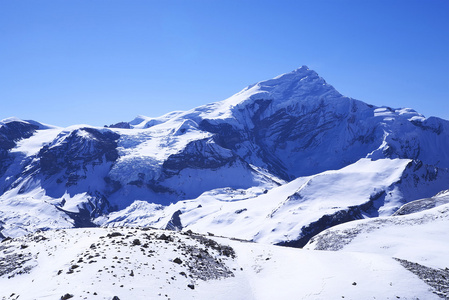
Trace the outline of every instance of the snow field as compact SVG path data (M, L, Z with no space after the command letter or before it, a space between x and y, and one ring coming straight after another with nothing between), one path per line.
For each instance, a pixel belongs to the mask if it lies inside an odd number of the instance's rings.
M0 298L5 299L56 299L68 293L73 295L73 299L112 299L115 295L121 299L233 299L237 300L296 299L390 299L440 299L430 291L428 286L390 257L377 253L335 252L305 250L231 240L217 237L202 237L194 234L135 228L116 228L104 229L95 228L91 229L72 229L41 232L0 244L0 257L13 255L32 258L24 265L32 266L28 273L19 274L24 267L6 274L0 273ZM195 268L188 267L195 260ZM199 254L203 254L203 258L197 259ZM215 269L210 267L215 264Z

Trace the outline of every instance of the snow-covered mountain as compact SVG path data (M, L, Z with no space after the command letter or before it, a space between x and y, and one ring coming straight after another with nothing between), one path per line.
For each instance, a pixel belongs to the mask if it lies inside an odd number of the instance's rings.
M16 119L3 120L0 127L0 235L17 236L40 229L97 226L135 225L177 229L183 228L263 242L302 246L313 236L327 228L344 222L361 218L390 215L406 202L435 195L449 186L449 125L449 121L433 117L426 118L413 110L374 106L343 96L313 71L304 66L294 71L248 87L228 99L183 112L174 112L158 118L138 117L130 122L122 122L103 128L81 125L62 128Z

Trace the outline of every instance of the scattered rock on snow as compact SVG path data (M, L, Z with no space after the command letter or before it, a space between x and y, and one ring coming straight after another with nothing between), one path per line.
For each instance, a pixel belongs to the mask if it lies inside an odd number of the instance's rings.
M61 297L60 299L62 300L66 300L75 297L71 294L68 293L62 296Z
M177 264L181 264L182 262L183 261L179 258L176 258L172 261Z

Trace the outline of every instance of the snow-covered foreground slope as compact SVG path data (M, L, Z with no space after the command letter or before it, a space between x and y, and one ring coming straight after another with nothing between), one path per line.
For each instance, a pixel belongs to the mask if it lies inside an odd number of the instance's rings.
M259 299L439 299L433 292L432 288L406 269L397 261L387 255L366 253L313 251L244 242L214 237L206 237L187 232L181 233L149 229L126 228L96 229L74 229L40 232L11 240L3 241L0 245L0 298L5 299L180 299Z

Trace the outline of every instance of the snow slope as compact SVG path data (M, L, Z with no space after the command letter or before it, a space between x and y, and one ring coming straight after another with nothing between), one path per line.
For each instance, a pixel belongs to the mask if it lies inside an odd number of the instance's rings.
M256 300L277 299L439 299L428 285L402 267L400 263L385 255L368 253L311 251L237 241L213 237L206 237L188 232L178 233L142 228L96 229L74 229L42 232L2 242L0 246L0 298L9 299L69 299L128 299L252 299Z
M392 256L396 256L425 264L429 264L429 267L447 267L444 265L449 263L445 254L437 251L449 250L449 243L447 237L447 230L449 227L449 205L445 204L437 207L419 212L401 216L382 217L371 219L359 220L336 226L325 231L314 237L307 245L305 249L334 250L340 250L370 252L370 251L387 253ZM413 253L417 256L409 256L408 253ZM435 258L436 262L432 262Z
M410 164L410 160L390 159L373 161L369 159L362 159L356 163L340 170L328 171L312 176L299 178L268 191L262 188L242 189L220 189L207 192L193 200L181 201L166 207L137 201L125 209L97 219L96 223L103 226L154 226L160 228L171 228L168 224L173 224L173 218L178 219L175 227L188 229L203 233L212 232L219 235L272 244L278 243L302 247L310 237L325 229L340 223L366 217L372 217L371 213L381 206L383 215L390 215L402 205L403 197L401 187L403 174Z
M437 290L439 295L445 299L449 299L449 289L446 279L449 274L449 260L447 255L449 248L448 230L449 226L449 204L446 203L436 207L409 214L355 221L333 227L317 235L310 240L304 249L331 250L343 253L374 253L394 258L406 268Z

